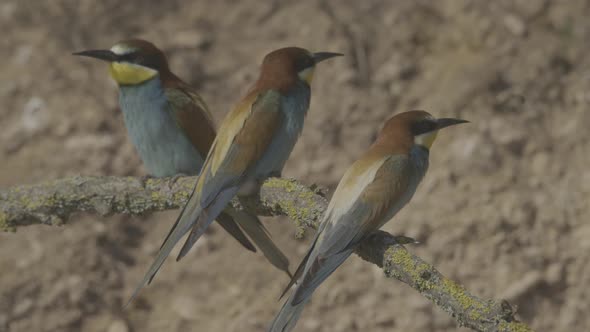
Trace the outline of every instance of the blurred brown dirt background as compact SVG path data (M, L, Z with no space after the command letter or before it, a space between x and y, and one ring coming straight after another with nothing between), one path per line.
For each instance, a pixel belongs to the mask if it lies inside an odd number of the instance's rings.
M92 48L107 48L122 38L143 37L164 48L177 75L197 86L219 121L255 79L260 61L267 52L283 46L296 45L319 51L343 52L348 56L322 64L316 72L311 106L304 131L283 175L333 188L347 167L370 143L384 121L397 112L422 108L438 116L458 116L473 122L441 133L431 152L431 169L412 202L384 229L421 240L421 244L409 248L480 297L503 298L518 306L519 318L540 331L584 331L590 326L590 134L590 1L454 1L235 1L1 0L0 5L0 143L0 185L4 187L75 175L145 175L125 132L117 101L117 92L104 63L70 56L71 52ZM279 308L278 296L288 280L261 257L244 251L216 225L181 263L167 262L154 282L127 311L121 308L150 262L178 211L136 218L76 216L64 227L33 226L0 235L0 331L263 331ZM385 278L379 269L353 256L318 290L299 323L296 331L464 331L445 313L405 285ZM296 267L311 237L295 240L293 227L286 219L272 218L264 221Z

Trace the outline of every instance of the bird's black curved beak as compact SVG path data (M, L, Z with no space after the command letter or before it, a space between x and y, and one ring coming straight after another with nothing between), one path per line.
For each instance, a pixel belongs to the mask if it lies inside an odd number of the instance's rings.
M118 60L118 56L113 52L109 50L86 50L88 51L84 51L73 53L71 54L78 56L84 56L99 59L105 61L111 62L116 61Z
M317 53L313 53L312 56L316 64L322 61L335 57L339 56L343 56L344 55L340 53L324 52L315 52Z
M465 123L469 123L469 121L461 119L451 118L441 118L437 119L437 130L447 127L459 124Z

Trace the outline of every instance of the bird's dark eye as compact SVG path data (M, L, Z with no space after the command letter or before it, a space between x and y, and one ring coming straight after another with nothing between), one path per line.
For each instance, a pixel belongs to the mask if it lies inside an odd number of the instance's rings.
M300 72L315 65L313 58L312 58L308 56L302 56L304 57L300 57L295 63L295 68L297 72Z
M431 132L437 129L437 125L436 122L430 119L424 119L414 123L412 126L412 132L415 136L426 133Z
M133 52L122 55L119 59L119 61L131 63L142 66L154 69L157 69L159 64L155 61L158 60L151 57L145 56L145 55L139 52Z
M119 57L119 61L134 63L136 63L138 59L139 55L139 53L137 52L129 52L131 53L124 54Z

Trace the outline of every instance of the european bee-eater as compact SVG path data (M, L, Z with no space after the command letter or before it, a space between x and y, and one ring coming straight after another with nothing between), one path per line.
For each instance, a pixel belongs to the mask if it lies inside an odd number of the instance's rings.
M411 111L396 115L389 119L373 144L364 155L350 166L339 183L329 204L310 249L295 273L285 292L295 284L295 288L272 323L269 331L274 332L292 331L304 307L317 287L349 257L362 240L380 228L410 201L417 187L426 173L429 161L429 150L439 130L446 127L466 122L465 120L446 118L437 119L425 111Z
M315 66L319 62L341 54L323 52L313 53L301 48L289 47L274 51L265 56L258 80L221 123L218 134L206 159L196 185L190 198L162 246L154 261L132 297L147 283L149 284L175 245L187 232L191 231L177 258L182 258L235 195L249 195L257 192L261 183L270 176L280 174L303 128L304 118L309 106L311 92L310 88Z
M215 137L215 129L208 107L195 89L171 72L165 54L150 42L138 39L120 41L109 50L90 50L73 54L100 59L109 62L111 76L119 85L119 103L129 135L145 166L150 174L157 177L175 176L179 174L192 175L198 174ZM288 260L273 242L256 216L229 208L217 217L218 223L247 249L255 252L256 249L242 231L243 229L257 245L272 264L288 273Z

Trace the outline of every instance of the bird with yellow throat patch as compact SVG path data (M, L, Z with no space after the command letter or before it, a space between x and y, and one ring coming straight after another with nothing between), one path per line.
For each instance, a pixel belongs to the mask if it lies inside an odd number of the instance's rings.
M286 289L284 295L292 286L296 285L269 328L269 332L287 332L293 329L306 304L317 287L326 279L349 257L360 242L379 229L409 202L426 172L429 164L429 151L440 129L468 121L451 118L435 118L425 111L412 111L398 114L388 120L372 146L356 161L346 171L335 191L309 250Z
M258 79L248 92L222 121L218 134L206 159L202 170L192 194L158 253L155 260L140 283L134 295L147 283L151 281L178 241L190 231L189 235L176 260L184 256L235 195L250 195L257 192L261 183L270 176L280 174L302 130L305 116L308 110L311 94L310 86L316 64L342 54L325 52L313 53L299 47L287 47L272 52L265 56Z
M73 54L99 59L108 62L111 76L119 84L119 104L129 136L148 172L155 177L175 176L179 174L196 175L200 172L205 158L215 138L215 128L209 111L206 104L193 87L183 81L170 70L165 54L150 42L139 39L129 39L117 43L109 49L101 50L89 50ZM248 235L273 265L288 273L288 259L273 242L265 228L255 215L229 208L216 217L217 222L247 249L255 252L256 248L244 233Z

